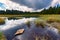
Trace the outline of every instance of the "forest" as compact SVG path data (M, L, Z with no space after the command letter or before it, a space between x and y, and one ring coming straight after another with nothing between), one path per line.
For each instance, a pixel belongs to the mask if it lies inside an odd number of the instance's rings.
M5 15L3 14L8 15L19 15L30 14L39 14L37 15L42 14L60 14L60 6L56 6L58 7L50 7L49 9L45 9L40 12L26 12L15 10L9 10L3 11L5 10L0 10L0 15Z

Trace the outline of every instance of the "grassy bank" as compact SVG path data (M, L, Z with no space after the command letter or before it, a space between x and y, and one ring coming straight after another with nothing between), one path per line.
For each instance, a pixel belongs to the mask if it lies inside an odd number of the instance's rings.
M0 25L5 24L5 18L0 17Z
M1 31L0 33L0 40L6 40L5 36L4 35Z
M42 19L43 20L48 23L52 26L58 29L60 33L60 15L40 15L39 19L38 20Z

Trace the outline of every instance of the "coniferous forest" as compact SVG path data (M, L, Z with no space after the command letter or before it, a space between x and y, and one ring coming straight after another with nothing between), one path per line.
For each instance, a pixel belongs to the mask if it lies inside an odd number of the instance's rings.
M0 10L0 15L5 15L3 14L8 15L17 15L21 14L19 15L24 14L22 15L27 14L60 14L60 7L58 6L56 7L50 7L49 9L45 9L40 12L26 12L15 10L9 10L3 11L5 10Z

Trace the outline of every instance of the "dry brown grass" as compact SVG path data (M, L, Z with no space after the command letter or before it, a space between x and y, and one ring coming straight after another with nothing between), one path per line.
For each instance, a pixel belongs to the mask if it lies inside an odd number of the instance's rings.
M5 22L5 18L0 18L0 24L4 24Z

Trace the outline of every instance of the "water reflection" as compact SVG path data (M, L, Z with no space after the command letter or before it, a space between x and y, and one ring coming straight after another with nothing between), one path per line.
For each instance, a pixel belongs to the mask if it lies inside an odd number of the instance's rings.
M1 29L5 35L7 39L8 40L43 40L41 39L47 40L60 40L59 37L60 39L60 36L57 29L53 27L49 27L47 24L44 28L40 27L37 27L34 21L35 20L37 19L35 18L22 18L24 19L12 20L8 20L7 18L6 23L3 27L1 25L2 28ZM23 34L15 36L14 34L15 34L18 29L24 29L25 30ZM25 23L28 21L30 21L30 25L29 23L30 27L27 27L29 26ZM47 37L47 38L46 39L46 37Z

